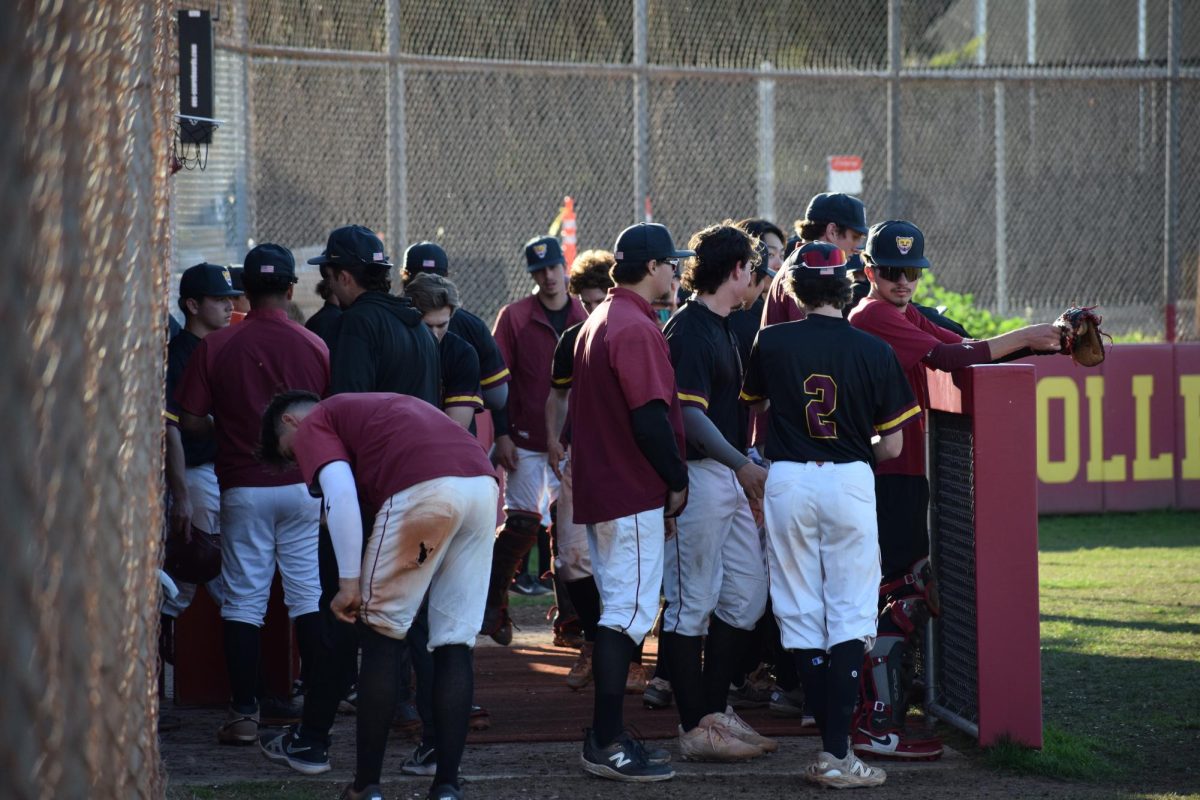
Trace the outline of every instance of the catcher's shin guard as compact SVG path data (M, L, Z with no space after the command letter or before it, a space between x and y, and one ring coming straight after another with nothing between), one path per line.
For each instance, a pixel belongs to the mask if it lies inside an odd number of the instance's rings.
M486 605L488 609L507 608L507 593L519 563L530 551L537 541L540 520L539 516L513 511L508 511L503 525L496 537L494 544L492 566Z

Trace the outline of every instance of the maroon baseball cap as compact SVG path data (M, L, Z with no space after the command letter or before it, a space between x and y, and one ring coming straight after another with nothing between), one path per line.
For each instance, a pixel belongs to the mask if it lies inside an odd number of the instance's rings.
M844 278L846 274L846 255L841 249L830 243L822 241L806 243L796 251L790 259L795 267L806 271L806 275L814 277L821 277Z

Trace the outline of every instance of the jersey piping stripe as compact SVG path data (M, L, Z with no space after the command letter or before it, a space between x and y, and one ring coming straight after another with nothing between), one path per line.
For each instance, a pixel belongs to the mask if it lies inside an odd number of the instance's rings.
M569 376L562 378L553 378L552 381L555 386L563 387L571 385L574 376Z
M765 399L765 396L757 396L748 394L744 390L739 392L740 399L744 402L754 403Z
M508 368L506 368L501 371L487 378L481 380L481 385L486 386L490 385L510 376L510 372Z
M889 430L901 425L912 418L912 417L921 413L921 409L919 405L914 405L898 416L889 421L875 425L876 432L881 432Z
M179 417L176 415L168 411L164 411L163 414L166 419L170 421L175 423L179 423Z
M710 402L702 396L688 393L678 392L678 397L681 402L690 403L701 406L705 410L707 411Z
M446 397L443 402L443 405L460 404L476 405L483 406L483 401L480 396L467 395L463 396L456 396Z

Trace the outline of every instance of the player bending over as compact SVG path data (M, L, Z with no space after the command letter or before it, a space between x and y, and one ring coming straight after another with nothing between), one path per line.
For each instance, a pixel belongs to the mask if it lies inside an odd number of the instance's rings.
M329 608L344 623L360 622L362 657L358 683L357 764L354 782L343 796L351 799L383 797L379 785L386 742L395 709L399 649L428 591L429 649L434 656L433 715L436 725L437 770L429 796L432 800L456 800L462 796L457 773L466 741L473 685L471 650L483 616L484 596L479 590L488 577L498 489L491 465L479 441L435 407L416 398L388 393L343 394L321 401L312 393L295 391L275 396L261 423L263 459L277 463L296 462L311 493L321 496L338 567L339 589ZM375 524L363 551L360 505L374 516Z

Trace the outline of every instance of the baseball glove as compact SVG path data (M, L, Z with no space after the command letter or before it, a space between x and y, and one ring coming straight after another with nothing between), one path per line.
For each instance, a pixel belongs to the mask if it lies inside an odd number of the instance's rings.
M219 575L221 570L221 537L201 530L193 526L191 530L191 542L184 541L182 537L168 537L163 568L166 573L176 580L196 584L206 583Z
M1103 337L1111 338L1100 329L1102 318L1093 311L1094 307L1072 307L1061 314L1053 324L1060 334L1062 354L1070 356L1078 364L1085 367L1093 367L1104 361L1106 353Z

